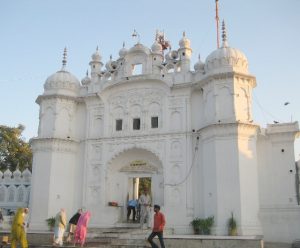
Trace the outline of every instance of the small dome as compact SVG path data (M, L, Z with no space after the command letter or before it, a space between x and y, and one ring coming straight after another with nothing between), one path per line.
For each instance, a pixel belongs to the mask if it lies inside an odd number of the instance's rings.
M179 42L179 43L180 48L190 48L190 40L186 38L185 33L184 31L183 33L183 37Z
M128 51L125 47L125 43L123 43L123 47L121 48L119 52L119 56L122 58L126 56L125 55L129 52Z
M165 58L167 61L170 60L176 60L178 57L178 51L174 50L170 50L165 56Z
M93 53L91 57L92 57L92 61L100 62L102 58L98 50L98 47L97 47L95 52Z
M153 44L151 48L152 52L155 53L160 53L161 55L162 51L162 45L156 40Z
M91 83L91 79L88 75L88 70L86 74L86 75L81 81L82 85L87 85Z
M128 53L141 52L145 53L149 55L151 51L150 50L150 49L143 45L144 44L138 43L136 44L131 48L130 49L128 52Z
M237 49L224 46L212 52L207 58L205 64L207 72L216 69L220 69L229 68L239 72L246 73L248 73L248 61L246 57L242 52Z
M117 68L118 64L117 62L112 60L112 56L110 56L110 60L106 63L105 68L106 66L107 71L115 71Z
M199 54L198 61L195 63L194 68L196 72L199 71L204 71L205 64L201 61L200 56Z

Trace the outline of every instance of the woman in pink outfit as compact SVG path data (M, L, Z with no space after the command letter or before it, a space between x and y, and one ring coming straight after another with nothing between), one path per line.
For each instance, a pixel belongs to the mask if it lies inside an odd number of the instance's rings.
M91 213L88 211L87 211L81 215L78 221L75 232L74 240L74 244L75 246L77 242L78 243L83 247L86 239L87 230L87 226L91 216Z

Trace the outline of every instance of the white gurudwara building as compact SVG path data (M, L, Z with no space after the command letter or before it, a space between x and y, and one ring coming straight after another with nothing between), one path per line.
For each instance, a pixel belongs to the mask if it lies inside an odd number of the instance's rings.
M47 229L45 219L54 215L61 207L65 208L69 217L83 206L92 212L90 227L114 227L126 220L126 203L129 198L137 197L139 180L147 177L151 182L151 195L153 204L159 204L166 216L167 226L177 234L192 233L191 221L197 217L204 218L214 215L213 235L227 235L227 224L232 212L237 221L239 235L264 235L265 240L291 241L300 236L300 208L297 201L296 176L294 153L294 140L299 133L298 122L271 124L264 128L253 122L252 109L252 91L256 85L256 78L248 72L248 60L242 52L228 45L225 28L223 24L223 42L221 47L211 53L204 62L198 61L191 70L191 50L190 41L184 34L178 48L163 52L169 45L159 32L150 49L139 42L129 49L122 47L116 60L111 59L104 65L98 47L89 64L92 72L80 81L66 69L66 52L64 56L62 69L48 77L44 85L44 93L35 100L40 107L38 136L31 140L33 152L33 168L30 206L31 214L30 227L34 230ZM118 202L118 207L109 206L108 202Z

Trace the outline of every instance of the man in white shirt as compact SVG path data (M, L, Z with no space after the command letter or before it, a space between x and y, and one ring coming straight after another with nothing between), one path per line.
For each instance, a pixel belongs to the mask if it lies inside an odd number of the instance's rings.
M149 194L148 195L148 190L144 190L140 196L139 200L140 210L140 220L141 228L143 229L145 221L146 219L147 223L147 226L149 229L150 225L150 216L151 202L151 198Z

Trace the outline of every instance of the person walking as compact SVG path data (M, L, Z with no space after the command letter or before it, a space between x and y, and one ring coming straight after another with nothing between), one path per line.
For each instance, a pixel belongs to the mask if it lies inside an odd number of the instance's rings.
M159 240L161 248L165 248L163 237L163 232L165 224L166 223L164 214L160 212L160 206L158 205L154 205L154 213L155 211L154 218L154 222L152 232L149 236L148 238L148 242L150 243L152 248L158 248L157 243L156 245L153 241L153 238L157 235Z
M76 229L77 224L80 217L82 213L82 209L79 209L76 214L73 215L69 221L69 230L68 235L66 239L67 244L68 243L71 243L72 239L72 235L73 236Z
M26 236L24 218L28 211L26 213L24 208L19 208L16 213L13 220L11 232L11 248L16 248L18 243L20 242L22 248L28 248L28 244Z
M147 223L147 227L150 227L150 215L151 199L149 195L147 190L144 190L141 195L139 199L140 211L140 223L142 230L146 219Z
M81 214L80 218L79 219L77 224L75 233L74 238L74 245L75 247L77 242L78 243L83 247L85 243L87 231L87 227L91 216L91 213L88 211L84 212L86 213Z
M54 241L53 245L56 246L62 246L63 244L63 238L66 227L66 213L64 209L62 208L57 214L55 218L54 235Z

